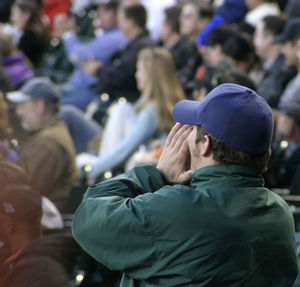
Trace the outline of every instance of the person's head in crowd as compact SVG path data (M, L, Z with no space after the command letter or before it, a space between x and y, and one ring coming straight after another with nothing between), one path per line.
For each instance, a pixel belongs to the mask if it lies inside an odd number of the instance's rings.
M269 59L276 58L280 54L281 50L281 46L274 43L275 37L282 33L287 21L286 17L279 15L270 15L265 17L257 24L254 35L254 44L257 55L264 61Z
M273 119L271 109L265 100L252 90L246 87L236 84L229 83L216 86L201 102L186 100L180 102L174 107L173 116L176 121L182 124L193 125L193 130L187 139L191 156L191 169L196 170L205 166L214 164L243 166L255 169L261 172L265 171L270 157L270 149L273 131ZM211 115L219 115L216 117Z
M57 90L51 80L47 78L41 77L37 77L29 80L23 85L19 91L16 91L7 93L7 97L10 102L16 104L16 113L20 118L22 127L27 131L36 131L41 129L57 116L59 100L59 95Z
M13 163L6 161L0 161L0 217L1 221L0 230L0 240L4 238L4 244L8 244L10 249L11 254L20 250L36 239L40 237L41 233L42 203L40 194L31 190L28 178L23 168Z
M180 20L180 24L181 34L193 40L195 40L200 32L205 28L213 16L214 12L210 4L206 2L200 2L190 0L183 5Z
M201 55L204 58L205 62L213 66L227 67L231 67L237 70L245 72L249 70L253 63L255 54L253 45L249 38L245 35L234 29L229 26L221 26L214 29L211 33L208 38L208 43L209 45L206 49L206 53Z
M175 64L171 53L167 49L159 47L155 47L153 48L145 48L141 50L138 57L136 77L138 88L141 92L146 102L152 102L155 106L159 116L161 131L164 132L169 132L174 123L172 117L172 110L176 102L184 98L184 94L176 72Z
M300 18L296 18L289 20L289 21L286 25L282 33L276 37L275 36L274 42L282 45L282 52L289 63L296 66L297 64L297 40L298 34L300 30Z
M100 27L104 30L108 30L116 26L117 26L117 13L119 4L118 1L114 0L110 0L99 4L97 10L99 17L100 23Z
M124 33L129 39L133 39L137 37L139 35L146 29L147 17L147 12L145 8L142 4L136 3L132 4L124 5L120 8L118 15L118 22L120 27Z
M164 10L164 18L162 27L161 32L161 39L165 46L172 45L173 45L179 40L180 36L180 23L179 19L181 11L180 7L176 6L172 6L167 8Z
M12 7L11 16L11 21L19 30L23 31L26 29L30 29L35 32L39 34L45 34L45 37L48 33L48 32L47 28L42 19L41 12L41 10L39 6L35 1L21 0L17 0Z

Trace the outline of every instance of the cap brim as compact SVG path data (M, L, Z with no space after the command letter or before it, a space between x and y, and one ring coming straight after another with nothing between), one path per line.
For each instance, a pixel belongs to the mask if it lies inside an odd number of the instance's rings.
M199 113L201 113L202 107L201 109L202 104L203 103L199 101L187 100L182 100L176 104L173 110L173 117L175 121L183 124L194 125L198 125L200 124Z
M24 94L19 91L16 91L12 92L8 92L6 96L8 100L9 101L14 103L18 103L31 100L31 98L27 95Z

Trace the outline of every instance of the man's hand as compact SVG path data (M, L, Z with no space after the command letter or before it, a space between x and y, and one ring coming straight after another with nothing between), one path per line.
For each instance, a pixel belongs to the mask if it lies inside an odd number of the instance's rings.
M185 125L182 126L180 123L176 123L169 134L164 148L161 156L157 165L157 167L164 175L169 182L174 183L183 183L187 181L191 178L193 172L190 168L190 163L189 165L190 157L190 153L187 141L187 137L188 137L192 130L191 126Z
M102 67L104 65L98 60L94 59L90 59L84 63L82 67L83 68L85 72L91 76L95 76L98 69Z

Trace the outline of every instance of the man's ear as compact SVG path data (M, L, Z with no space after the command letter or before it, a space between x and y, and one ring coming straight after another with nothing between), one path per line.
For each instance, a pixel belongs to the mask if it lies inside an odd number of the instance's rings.
M204 141L202 145L201 143L201 155L204 156L208 156L210 154L211 150L211 140L209 136L207 135L204 136Z
M0 234L3 234L8 235L12 233L13 229L13 221L10 217L5 214L0 214L0 223L1 221L0 228Z

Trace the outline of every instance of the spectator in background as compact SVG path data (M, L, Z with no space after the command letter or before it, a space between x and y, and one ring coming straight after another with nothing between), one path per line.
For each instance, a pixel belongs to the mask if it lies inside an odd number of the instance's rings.
M61 26L65 26L65 32L63 36L66 54L75 66L75 70L71 76L67 81L65 86L63 89L61 104L73 104L84 110L88 104L99 95L90 89L91 86L98 83L98 77L91 76L82 69L86 62L91 59L99 61L104 65L109 65L112 61L113 55L126 47L128 40L123 33L117 26L117 18L118 2L114 0L111 0L98 5L98 13L99 21L101 25L102 33L98 35L93 39L89 41L82 42L75 33L76 27L70 27L66 22L70 21L66 19L62 21Z
M141 0L137 2L139 2L143 5L144 5L147 11L148 19L147 24L147 28L149 31L152 39L156 42L158 42L160 37L160 32L162 28L163 18L164 12L163 14L164 9L165 9L172 6L176 4L176 0L163 0L165 1L157 0ZM126 0L124 1L122 2L126 2Z
M294 64L297 68L298 73L296 75L288 84L283 92L278 105L279 110L279 114L277 114L277 123L275 137L276 135L276 140L286 139L290 139L296 131L296 139L299 140L300 138L300 69L300 18L295 18L290 20L282 34L278 36L275 40L278 42L283 42L284 48L284 52L289 61Z
M281 16L272 15L264 17L257 25L254 36L254 43L257 55L259 56L263 64L263 71L261 83L258 83L258 92L269 104L273 108L277 108L282 93L287 84L296 74L296 67L287 63L283 54L282 53L282 48L280 43L274 43L274 39L280 34L282 33L287 21L285 17Z
M8 93L7 97L9 101L16 104L16 113L20 117L22 126L29 134L28 138L25 142L20 144L20 150L18 162L26 171L30 179L30 184L34 190L49 198L61 212L72 187L73 187L77 179L77 174L74 159L75 153L73 143L68 131L62 120L57 116L58 108L58 94L51 81L45 78L34 78L27 81L22 87L20 91Z
M215 67L226 69L232 69L244 72L248 72L252 66L254 61L254 48L252 43L249 38L237 30L234 29L229 26L219 26L212 31L208 37L208 46L205 51L205 54L202 54L203 58L206 63Z
M15 47L12 40L10 36L0 31L0 60L6 72L10 79L11 84L13 89L17 89L28 79L34 76L31 64L27 59L24 54Z
M26 174L22 168L9 162L4 161L0 161L0 218L1 222L0 231L0 242L2 243L0 247L0 266L0 286L11 287L39 287L45 285L49 287L73 286L71 277L73 269L74 263L78 254L78 249L72 237L68 234L49 235L45 237L41 237L41 226L42 208L41 195L31 190Z
M92 76L99 77L99 82L96 88L98 92L105 92L110 94L113 99L123 96L132 101L136 100L138 96L136 81L134 76L136 71L136 62L138 53L142 48L155 45L150 38L146 29L147 17L146 11L143 5L139 4L128 4L121 8L118 15L119 25L126 37L129 37L129 42L125 48L119 54L115 56L113 62L105 66L102 62L95 60L89 60L84 66L85 71Z
M195 43L198 35L207 26L214 14L212 7L207 3L203 1L203 2L196 3L195 1L188 1L183 5L180 20L180 27L181 35L185 36Z
M69 15L69 12L72 2L71 0L42 0L42 12L51 34L55 34L56 33L55 28L55 22L58 16L61 15Z
M123 133L123 137L118 139L113 142L108 140L111 135L120 134L119 130L123 132L126 125L126 116L115 123L115 127L109 124L114 121L114 117L119 117L119 113L110 116L104 131L107 135L102 140L99 156L86 163L91 163L92 169L88 176L92 180L106 171L115 168L124 162L141 144L145 144L150 139L168 133L173 123L171 112L174 105L179 99L183 99L184 95L177 75L176 70L172 56L169 51L164 48L155 47L153 48L145 48L140 51L138 59L136 76L139 90L141 91L141 99L135 104L136 113L136 117L131 126L127 129L127 133Z
M25 54L35 67L39 62L43 53L45 50L49 42L49 34L48 30L46 26L43 22L39 6L35 1L17 0L12 7L11 17L12 27L6 26L5 32L12 34L14 38L14 42L17 48Z
M201 58L197 50L195 43L191 41L186 37L180 36L180 19L179 21L181 11L178 6L173 6L164 10L164 19L162 28L161 33L161 39L164 47L168 49L172 54L174 58L175 62L176 68L179 74L179 77L183 85L188 81L192 79L196 68L201 64Z
M226 24L236 23L240 23L247 11L247 8L244 0L226 0L222 2L221 7L216 7L214 15L205 28L197 37L197 45L200 50L204 49L208 44L207 39L211 32L217 27Z

